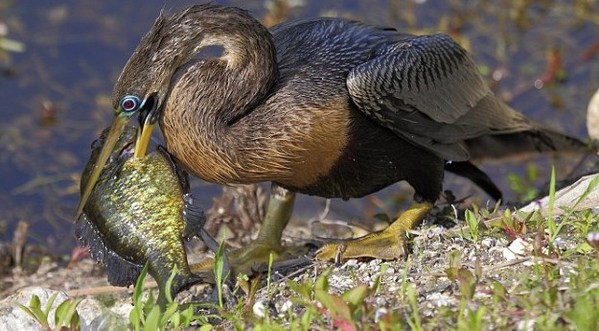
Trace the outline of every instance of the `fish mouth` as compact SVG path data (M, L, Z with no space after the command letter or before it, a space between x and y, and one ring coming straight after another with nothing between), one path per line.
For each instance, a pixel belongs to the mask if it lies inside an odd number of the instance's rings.
M117 110L117 115L114 120L107 135L95 165L83 190L76 211L75 219L79 219L95 185L118 140L123 133L130 116L129 114L126 114Z

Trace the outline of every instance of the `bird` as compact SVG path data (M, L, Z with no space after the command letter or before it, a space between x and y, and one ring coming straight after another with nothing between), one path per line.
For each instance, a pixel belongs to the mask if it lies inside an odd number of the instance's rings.
M501 200L501 192L489 177L470 161L478 158L507 156L519 153L589 152L587 146L579 140L535 122L509 106L492 93L469 53L447 34L414 35L399 32L395 29L339 18L315 18L285 22L268 29L243 9L202 3L170 13L162 12L131 55L114 86L113 101L115 116L110 135L118 136L125 122L137 116L139 127L134 156L144 156L154 127L159 125L168 152L191 174L209 182L224 185L270 182L272 186L267 212L256 240L246 247L230 253L231 268L246 269L268 260L270 254L282 259L300 253L302 249L282 246L281 235L291 216L296 194L347 199L363 197L400 181L407 181L414 189L414 203L386 229L352 240L327 244L317 251L316 258L322 260L360 258L396 259L405 255L406 231L416 226L432 208L442 190L445 170L472 180L495 200ZM201 50L218 46L221 54L202 58ZM112 148L109 144L117 138L108 138L104 148ZM84 193L78 209L85 205ZM97 167L104 161L100 155Z

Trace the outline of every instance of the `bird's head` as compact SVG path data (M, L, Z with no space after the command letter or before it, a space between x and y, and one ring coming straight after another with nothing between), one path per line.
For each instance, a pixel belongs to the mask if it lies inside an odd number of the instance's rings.
M189 60L198 44L198 39L202 36L197 30L190 34L190 23L194 20L184 19L189 15L188 10L169 16L162 13L157 19L148 33L144 36L124 67L114 87L113 94L114 119L99 155L96 164L82 193L76 212L76 218L79 218L109 156L130 118L138 116L139 122L134 157L145 157L153 128L160 116L160 111L169 89L170 80L176 69Z
M149 31L142 39L122 71L113 90L113 104L117 117L122 113L139 113L140 128L135 150L135 157L141 157L145 154L153 128L162 115L162 111L173 81L176 77L177 70L195 59L200 50L208 46L221 45L224 49L221 59L231 65L241 65L245 57L232 40L239 39L238 35L246 30L245 26L230 27L233 22L238 22L240 18L252 19L246 11L240 9L221 7L209 4L193 6L170 15L162 12Z
M145 157L154 126L160 119L173 81L176 77L177 70L192 61L201 49L208 46L223 45L224 51L220 59L232 67L242 67L247 59L248 51L238 46L234 41L240 38L245 38L248 30L246 23L231 24L234 22L249 22L261 26L245 11L234 8L227 8L206 4L193 6L173 14L161 13L147 34L143 37L122 71L114 87L112 98L115 116L113 123L95 167L83 192L77 210L77 217L79 217L109 155L130 118L137 114L139 121L134 157ZM264 28L261 32L270 38L268 31ZM273 50L266 54L275 54Z

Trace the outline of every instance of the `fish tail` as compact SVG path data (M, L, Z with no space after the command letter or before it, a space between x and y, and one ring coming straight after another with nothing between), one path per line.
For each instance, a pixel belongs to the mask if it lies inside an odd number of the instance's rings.
M170 294L171 292L171 299L175 300L174 299L178 293L186 289L187 289L193 285L203 281L201 277L188 271L181 273L179 272L175 274L171 283ZM168 277L159 277L155 278L158 284L159 290L159 295L157 301L162 310L164 309L168 301L166 293L168 280L171 275L168 275Z

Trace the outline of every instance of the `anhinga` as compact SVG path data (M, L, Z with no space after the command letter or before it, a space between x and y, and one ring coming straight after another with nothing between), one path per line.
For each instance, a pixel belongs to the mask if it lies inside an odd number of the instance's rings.
M469 54L445 34L416 36L340 18L320 18L280 24L269 30L243 10L213 5L197 5L171 14L161 14L139 44L124 68L114 88L113 100L116 117L104 149L110 151L128 117L139 113L142 127L136 147L136 156L144 155L154 123L159 123L168 151L191 173L207 181L220 184L273 182L269 207L257 241L232 255L232 263L239 270L268 259L268 253L285 254L293 250L281 246L281 235L291 215L295 192L331 198L359 198L405 179L414 189L417 203L396 220L389 228L356 240L323 246L317 254L318 258L329 259L338 254L345 258L365 256L392 259L403 255L404 233L422 219L440 195L445 169L470 179L497 200L501 197L500 191L484 173L468 161L472 158L503 156L522 152L585 151L585 146L579 141L533 122L501 101L490 91ZM223 47L222 57L200 58L196 55L204 48L216 45ZM100 169L105 159L102 155L98 161ZM83 194L79 210L88 197ZM88 192L95 183L90 178Z

